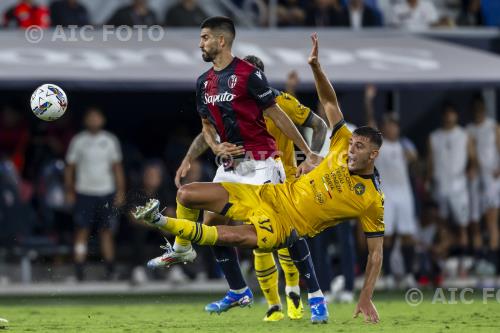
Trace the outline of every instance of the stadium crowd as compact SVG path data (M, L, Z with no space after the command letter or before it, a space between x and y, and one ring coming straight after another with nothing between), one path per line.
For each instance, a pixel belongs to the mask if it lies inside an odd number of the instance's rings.
M121 138L103 129L106 122L106 111L93 107L87 109L79 126L68 115L53 123L29 121L27 114L4 104L0 111L0 243L2 249L55 249L46 253L45 260L52 263L67 264L75 263L75 278L85 280L84 267L87 255L95 262L99 242L107 279L129 278L142 281L147 278L163 278L170 270L150 272L144 269L147 259L158 255L159 240L155 231L134 222L127 213L129 208L148 197L159 197L169 216L175 214L175 187L172 177L191 141L188 131L177 129L167 142L163 156L144 157L137 146L123 143ZM377 89L367 85L365 93L366 122L381 128L385 138L383 153L378 163L386 198L386 232L383 285L388 288L435 284L439 285L445 277L493 277L498 275L498 207L500 203L500 191L497 184L499 156L496 121L487 117L486 106L479 94L471 105L470 110L466 128L459 125L457 111L451 103L443 104L442 125L430 134L428 149L420 151L400 131L397 115L374 109ZM362 233L353 222L346 222L309 241L322 289L327 292L333 289L339 300L353 301L354 278L362 272L364 252ZM210 254L200 249L201 257L195 264L176 266L170 276L194 278L202 272L208 279L221 276ZM212 156L195 162L183 183L211 179L215 170ZM286 87L293 95L298 81L295 74L290 76ZM100 242L93 236L92 229L100 230ZM59 246L66 246L67 252L58 253ZM121 266L128 269L115 270L115 261ZM8 255L1 260L19 260ZM77 170L76 178L67 176ZM242 250L242 257L250 255Z
M271 10L270 1L264 0L232 0L233 6L222 5L219 1L206 1L202 3L195 0L163 1L163 12L149 6L148 0L131 0L127 5L116 8L104 22L97 23L91 12L87 8L86 3L93 0L56 0L52 1L34 0L20 0L3 13L3 28L25 28L34 25L46 28L57 26L76 26L105 24L118 26L123 25L131 26L138 25L161 25L169 27L197 27L208 16L209 11L231 16L238 22L246 21L247 25L266 27L273 23L279 27L299 27L304 26L327 27L343 27L357 29L368 27L392 27L411 30L419 30L428 28L466 26L464 27L485 26L498 26L500 21L498 2L491 0L322 0L307 1L303 0L278 0L275 10Z

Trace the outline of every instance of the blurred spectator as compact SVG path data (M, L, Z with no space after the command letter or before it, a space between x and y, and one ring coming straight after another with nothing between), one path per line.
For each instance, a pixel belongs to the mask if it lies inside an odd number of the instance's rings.
M119 26L123 25L127 26L142 25L150 26L158 24L156 16L152 9L148 8L148 0L133 0L131 5L126 6L119 9L114 13L107 23L109 25Z
M22 172L25 162L25 155L29 140L29 130L26 122L23 118L22 113L15 110L9 106L5 106L0 113L0 157L4 157L11 160L17 168L18 172Z
M285 85L285 92L286 92L293 96L296 96L296 93L297 87L300 81L299 78L298 73L294 70L293 70L288 73L287 79Z
M343 12L341 20L343 26L349 26L354 29L358 30L364 27L373 27L381 25L379 13L375 10L369 6L364 4L363 0L349 0L346 8Z
M462 8L456 20L457 26L481 26L484 24L484 20L481 8L481 0L462 0Z
M452 104L448 104L443 107L442 127L432 132L429 139L428 154L428 183L433 185L432 193L439 208L439 216L441 220L439 233L442 235L448 233L446 222L454 222L454 228L449 230L458 230L457 250L460 258L460 274L465 275L463 261L468 245L468 237L467 228L470 221L470 206L467 182L467 173L472 173L476 164L474 146L466 131L458 123L458 114L456 109Z
M49 9L45 6L35 4L33 0L19 0L17 4L12 7L5 12L4 25L6 27L14 27L27 28L34 25L38 26L42 28L48 28L50 25L50 16Z
M406 0L404 1L393 5L392 17L390 19L390 24L394 26L411 30L420 30L440 25L440 19L438 11L433 2L428 0Z
M88 13L86 7L79 3L78 0L59 0L54 2L50 5L51 21L52 26L61 26L66 27L70 25L75 25L80 26L89 25L90 21Z
M303 1L297 0L279 0L277 8L277 22L278 26L300 26L304 25L306 17L305 6Z
M385 228L383 266L386 286L389 290L395 286L395 281L391 264L391 256L397 238L401 239L401 251L404 263L405 275L402 283L404 287L409 288L417 286L413 271L413 265L415 254L414 248L415 244L414 236L417 231L417 225L414 198L409 175L409 164L417 161L418 155L415 146L406 138L401 138L399 121L395 115L386 115L382 127L384 143L380 149L379 156L376 162L376 166L383 181L382 186L384 194L384 218ZM368 125L377 128L375 117L374 102L377 92L374 86L370 85L365 88L365 106Z
M477 153L478 173L469 179L470 183L471 215L471 223L473 246L475 252L476 266L478 273L485 270L486 266L494 267L498 270L499 229L498 220L498 209L500 206L500 195L498 185L500 173L499 165L500 129L497 123L496 119L488 116L484 100L480 94L473 101L471 110L473 114L473 122L467 126L467 131L475 146ZM480 221L484 218L486 224L489 244L483 256L483 244Z
M66 194L67 202L74 205L74 221L76 225L76 232L74 249L76 266L76 276L79 281L84 280L84 264L87 254L87 244L90 230L95 223L100 230L101 247L106 266L106 278L111 279L114 273L114 249L113 228L117 221L117 217L113 209L122 205L124 201L124 176L121 162L122 156L118 139L112 134L103 130L105 123L105 117L99 109L91 108L85 113L84 122L86 129L75 136L71 142L66 156L67 166L65 174Z
M167 11L165 19L165 26L175 26L177 27L186 26L184 27L191 26L199 27L205 18L207 18L207 14L200 8L196 0L180 0L178 3L170 7Z
M339 0L314 0L313 4L308 8L306 16L306 25L309 26L325 27L332 26L338 26L342 25L342 14L343 10L345 10Z

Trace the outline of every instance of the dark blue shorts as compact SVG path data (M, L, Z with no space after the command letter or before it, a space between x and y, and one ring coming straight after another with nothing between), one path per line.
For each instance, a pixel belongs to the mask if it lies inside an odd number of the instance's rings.
M74 210L74 221L77 227L89 229L95 226L101 229L114 229L117 221L117 210L113 207L114 194L102 196L93 196L77 194Z

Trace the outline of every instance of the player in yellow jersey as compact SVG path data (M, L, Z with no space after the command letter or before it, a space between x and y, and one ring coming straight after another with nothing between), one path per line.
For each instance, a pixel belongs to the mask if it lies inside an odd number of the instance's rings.
M213 226L201 225L189 220L166 217L159 214L159 201L152 199L143 207L137 207L134 216L138 219L142 219L164 230L201 245L237 246L268 251L291 245L300 236L312 236L347 219L358 218L367 238L368 257L364 284L353 316L363 314L366 321L375 323L379 321L379 315L371 299L376 281L381 270L384 228L383 215L383 198L374 164L382 143L382 136L377 130L367 126L358 128L352 134L346 126L333 88L320 66L318 58L318 39L315 33L312 37L313 45L309 62L314 75L317 91L332 130L330 150L327 156L314 170L295 181L282 184L251 185L228 183L191 183L180 188L177 195L178 204L193 211L204 209L229 217L233 221L243 221L239 224Z
M281 302L278 290L278 271L272 253L254 251L254 264L258 281L268 304L268 309L263 321L278 321L284 318ZM313 131L311 142L311 150L315 151L320 149L323 144L327 129L325 122L307 107L303 105L293 96L287 93L273 89L276 98L276 102L279 106L290 118L296 126L310 127ZM286 286L285 290L287 305L287 314L290 319L300 319L303 315L303 307L300 296L299 273L287 249L283 248L278 251L278 257L284 273ZM276 139L277 153L282 161L285 171L287 181L292 181L296 179L297 169L294 144L275 124L269 117L265 117L267 130ZM190 168L190 163L197 158L209 148L201 132L193 141L183 161L177 171L175 181L176 185L180 187L181 178L185 177ZM175 264L169 259L177 254L168 251L163 255L153 259L147 264L151 267L160 267ZM255 56L248 56L243 58L264 73L264 65L261 59ZM308 290L314 292L320 288L316 280L308 284ZM317 280L315 274L309 274L309 279ZM173 251L178 241L176 238ZM305 240L302 245L307 247ZM309 272L306 268L304 275ZM178 256L182 259L182 253Z

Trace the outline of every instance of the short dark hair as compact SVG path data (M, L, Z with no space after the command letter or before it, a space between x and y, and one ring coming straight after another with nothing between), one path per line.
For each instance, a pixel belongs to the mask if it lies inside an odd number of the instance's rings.
M236 35L235 26L233 21L231 18L224 16L215 16L205 19L202 23L200 29L206 28L214 30L219 30L231 34L231 40L229 41L230 45L234 39Z
M353 131L353 135L355 135L362 136L367 138L374 144L379 148L382 146L383 140L382 135L380 131L372 127L366 126L362 126L360 127L359 127Z
M245 57L244 60L248 62L257 68L261 71L264 72L264 64L262 60L258 57L253 55L249 55Z

